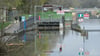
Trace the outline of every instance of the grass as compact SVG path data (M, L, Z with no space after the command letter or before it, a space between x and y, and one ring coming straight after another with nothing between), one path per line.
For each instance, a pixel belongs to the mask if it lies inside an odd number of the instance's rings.
M49 18L57 19L62 18L62 15L60 15L55 12L48 11L46 12L41 12L37 13L38 17L39 15L41 19L51 19ZM64 16L65 16L65 20L70 19L72 19L72 13L65 13ZM29 17L29 15L27 14L22 15L26 17L27 20Z
M6 22L4 23L0 23L0 29L3 28L7 27L10 23L11 22Z
M41 12L37 14L41 16L41 19L47 19L51 18L56 19L62 18L62 15L57 14L56 12L52 12L48 11L49 12L42 12L41 14ZM64 14L65 18L65 19L72 18L72 13L66 13Z

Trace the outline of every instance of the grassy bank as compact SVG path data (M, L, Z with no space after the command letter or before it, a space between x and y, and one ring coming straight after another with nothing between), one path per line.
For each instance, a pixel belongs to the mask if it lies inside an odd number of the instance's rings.
M38 12L36 13L38 17L39 15L41 19L51 19L49 18L57 19L62 18L62 15L58 14L56 13L58 12L53 12L50 11L46 12ZM65 13L64 15L66 20L70 18L71 20L72 18L72 13ZM29 16L28 14L27 14L22 15L25 16L28 20ZM33 16L33 15L32 14L32 16Z
M41 19L47 19L51 18L55 19L62 18L62 15L55 13L57 12L53 12L47 11L49 12L42 12L41 14L41 12L37 14L41 16ZM66 19L70 17L71 18L72 17L72 13L66 13L64 14L65 18Z
M0 29L3 28L7 27L10 23L11 22L6 22L4 23L0 23Z

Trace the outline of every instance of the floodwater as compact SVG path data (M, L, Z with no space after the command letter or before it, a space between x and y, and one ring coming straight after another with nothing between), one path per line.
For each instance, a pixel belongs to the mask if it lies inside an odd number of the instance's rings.
M36 53L39 56L80 56L78 55L83 56L81 55L85 56L83 55L92 56L100 56L100 37L99 39L100 32L88 32L88 39L84 39L83 35L82 37L80 33L70 30L69 31L66 27L67 30L53 31L37 31L35 32L33 31L25 33L26 37L22 36L19 37L14 39L15 40L10 41L10 43L20 43L24 42L24 45L22 46L13 46L9 47L9 54L8 52L7 56L35 56ZM99 29L100 27L100 20L96 20L98 19L94 20L93 19L91 20L85 20L84 22L80 23L81 28L85 27L85 29ZM62 47L62 51L61 52L59 51L60 47ZM81 53L85 52L84 53L84 54Z
M67 31L66 31L64 39L61 45L62 45L62 52L55 52L50 54L50 56L85 56L83 55L88 56L100 56L100 43L99 45L100 41L100 37L99 39L100 33L99 31L89 31L91 32L88 31L88 39L85 39L87 38L80 35L82 34L69 30ZM85 30L96 30L100 30L100 20L98 19L92 19L88 20L89 19L85 20L83 21L85 22L82 22L79 24L83 30L85 27ZM59 48L61 47L55 47L54 51L59 51Z

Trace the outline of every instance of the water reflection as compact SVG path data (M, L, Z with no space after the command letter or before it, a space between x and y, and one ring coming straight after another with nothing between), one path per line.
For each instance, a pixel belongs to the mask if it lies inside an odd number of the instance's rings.
M85 41L85 48L86 52L89 52L89 55L92 56L100 56L100 47L99 42L100 44L100 37L99 39L100 32L89 32L89 39Z
M48 51L52 51L53 50L56 45L57 47L57 43L60 42L64 41L60 39L62 38L63 39L64 38L64 34L62 35L59 34L61 33L57 30L49 31L39 31L38 30L34 31L26 32L24 36L24 33L23 35L19 35L15 38L14 39L9 41L8 43L17 43L18 44L22 43L25 44L21 46L19 45L10 46L8 47L9 51L7 55L8 56L35 56L35 53L39 54L40 56L44 56L48 55L46 54ZM24 39L24 37L26 34L26 39ZM66 31L62 31L63 33ZM25 40L24 42L22 41ZM35 38L36 36L36 40Z

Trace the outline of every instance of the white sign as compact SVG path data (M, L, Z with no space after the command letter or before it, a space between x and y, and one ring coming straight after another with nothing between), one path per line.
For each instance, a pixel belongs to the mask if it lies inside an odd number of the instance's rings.
M80 17L82 17L82 14L80 14Z
M64 10L59 10L58 9L57 14L61 14L64 15L64 13L65 15Z
M84 14L84 19L89 19L89 14L85 13L87 14Z
M83 19L82 18L77 21L82 22L83 22Z
M22 16L22 22L26 21L25 20L25 16Z
M78 17L83 17L85 15L81 14L78 14Z
M82 48L78 49L81 51L84 51L84 49Z

